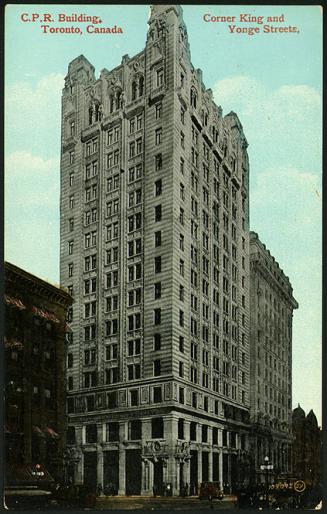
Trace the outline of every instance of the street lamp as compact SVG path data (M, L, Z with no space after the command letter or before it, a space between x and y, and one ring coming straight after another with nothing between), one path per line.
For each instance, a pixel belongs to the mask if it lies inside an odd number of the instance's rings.
M268 481L269 457L267 456L266 455L264 459L265 465L265 472L266 470L265 477L266 495L266 507L269 508L269 493L268 486L269 488Z
M269 491L268 474L269 470L271 470L273 469L273 465L269 463L269 457L268 456L264 457L264 464L260 466L261 471L265 471L265 477L266 501L266 507L269 508Z

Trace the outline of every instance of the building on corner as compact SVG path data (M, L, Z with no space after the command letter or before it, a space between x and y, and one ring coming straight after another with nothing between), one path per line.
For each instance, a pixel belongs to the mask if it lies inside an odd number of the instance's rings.
M93 65L82 55L69 64L62 96L61 208L61 282L75 298L71 311L67 372L68 446L76 457L69 471L75 482L122 495L133 494L151 495L166 482L176 496L186 483L194 494L204 480L220 481L227 492L249 478L249 419L250 397L249 330L249 168L246 139L239 118L232 112L223 117L221 108L214 103L212 91L204 87L201 70L192 67L187 31L179 5L151 5L145 49L133 57L124 55L120 64L110 71L104 68L97 79Z

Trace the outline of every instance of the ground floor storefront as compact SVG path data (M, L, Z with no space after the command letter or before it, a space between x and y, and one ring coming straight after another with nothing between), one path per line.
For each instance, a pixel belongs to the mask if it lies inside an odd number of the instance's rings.
M159 417L155 415L147 418L123 420L97 423L88 423L74 426L74 437L71 441L71 452L74 456L69 463L67 469L69 480L74 483L84 483L99 494L124 496L129 495L154 496L183 496L198 495L201 482L218 482L227 495L247 480L249 476L247 453L248 443L247 429L243 426L235 428L206 419L201 420L186 416L181 417L180 413L171 413Z

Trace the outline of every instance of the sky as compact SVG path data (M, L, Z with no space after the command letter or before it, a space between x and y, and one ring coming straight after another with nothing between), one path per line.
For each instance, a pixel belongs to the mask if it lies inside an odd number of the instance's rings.
M204 86L212 89L215 101L226 114L232 110L239 115L249 145L250 175L250 228L257 232L291 281L300 308L293 313L293 408L299 403L306 412L313 408L321 425L321 302L322 142L322 12L319 6L198 5L192 6L184 5L183 10L194 68L202 68ZM97 78L103 68L111 69L120 64L123 54L135 55L145 47L149 5L39 5L7 5L5 16L5 259L55 284L59 284L59 217L61 93L69 62L82 53L94 66ZM96 15L102 18L102 27L122 27L123 34L86 34L85 23L58 23L58 13ZM43 33L43 24L55 27L80 26L83 34ZM268 16L278 17L281 21L269 23L273 27L297 27L295 32L263 32ZM235 16L235 23L204 22L204 14L215 16ZM235 31L257 26L261 32L251 35ZM22 13L40 15L36 21L23 22ZM52 23L39 22L45 12L55 17ZM240 14L252 16L252 22L240 21ZM265 17L262 24L255 23L259 16ZM236 25L232 34L229 25Z

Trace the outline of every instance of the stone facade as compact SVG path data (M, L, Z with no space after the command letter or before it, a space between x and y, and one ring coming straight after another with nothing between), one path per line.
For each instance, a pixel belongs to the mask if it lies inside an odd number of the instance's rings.
M232 112L225 116L213 100L212 91L204 87L201 70L193 69L181 7L176 5L152 5L145 49L133 57L123 56L121 64L111 71L103 69L96 80L93 67L83 55L75 59L69 65L62 96L61 211L61 282L75 298L70 317L71 329L67 360L67 406L69 418L68 441L74 460L69 470L76 482L86 482L94 488L110 489L119 494L151 494L164 482L171 484L173 495L179 494L181 486L186 483L195 491L202 480L217 480L229 490L248 478L249 460L250 355L249 344L249 169L246 140L238 116Z
M5 263L5 309L6 321L4 334L6 375L4 383L5 387L5 438L6 460L6 485L12 485L16 483L26 484L33 479L32 466L38 464L43 465L56 480L62 480L64 466L63 455L65 444L66 425L65 410L65 339L67 310L73 300L65 291L46 282L9 263Z
M250 232L250 295L251 317L250 327L251 347L250 359L251 365L251 414L252 432L251 453L253 457L253 471L260 479L260 465L264 463L264 457L267 456L274 467L274 473L280 475L291 472L292 416L292 322L293 310L298 308L289 279L285 275L275 259L260 240L256 233Z

